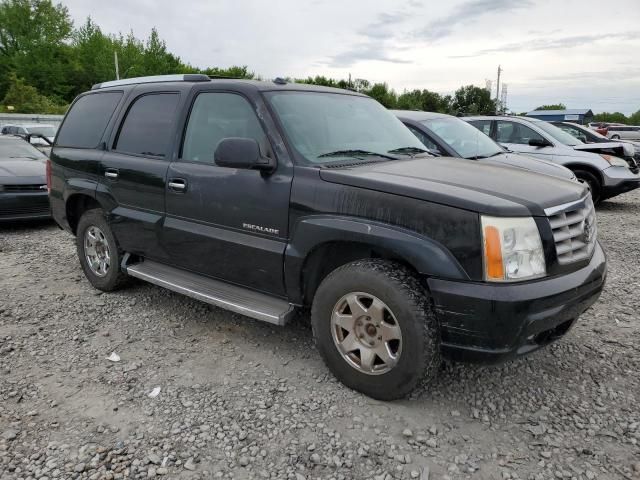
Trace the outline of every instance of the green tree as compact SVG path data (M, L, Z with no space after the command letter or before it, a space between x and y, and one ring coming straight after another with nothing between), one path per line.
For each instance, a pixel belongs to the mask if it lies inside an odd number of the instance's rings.
M397 104L397 96L395 92L391 88L390 90L386 83L375 83L368 89L362 91L362 92L378 101L387 108L396 108Z
M53 5L51 0L3 0L0 4L0 97L5 95L10 83L10 73L15 73L19 78L23 78L28 84L57 97L63 97L69 94L70 58L70 47L67 42L70 39L73 25L66 7L59 4Z
M451 102L450 112L454 114L467 114L471 115L478 114L490 114L496 112L496 108L495 101L490 98L490 93L487 89L474 86L475 85L467 85L456 90Z
M66 106L57 104L51 99L39 93L36 88L28 85L23 80L16 77L15 74L10 74L9 87L2 101L2 106L8 111L6 107L13 106L12 112L19 113L31 113L60 114L66 112Z
M441 96L440 94L426 90L417 90L405 92L398 97L397 104L398 109L419 110L433 112L440 112L444 113L449 112L451 97L447 96Z
M621 123L626 124L630 122L626 115L620 112L615 112L611 113L607 112L603 112L594 115L594 121L608 122L613 123Z
M567 109L566 105L562 103L557 103L559 104L554 104L544 105L540 106L535 109L536 111L547 110L565 110Z
M114 51L122 50L116 39L103 34L99 27L88 17L86 22L73 33L72 45L73 49L74 71L72 92L73 96L89 89L93 84L115 79Z
M640 110L637 110L637 111L629 116L628 120L630 125L640 125Z

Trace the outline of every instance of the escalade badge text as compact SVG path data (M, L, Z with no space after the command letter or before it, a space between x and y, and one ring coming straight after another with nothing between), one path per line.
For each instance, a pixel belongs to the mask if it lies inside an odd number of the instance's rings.
M277 229L256 225L245 223L243 223L243 228L261 233L276 235L280 234L279 233L279 229Z

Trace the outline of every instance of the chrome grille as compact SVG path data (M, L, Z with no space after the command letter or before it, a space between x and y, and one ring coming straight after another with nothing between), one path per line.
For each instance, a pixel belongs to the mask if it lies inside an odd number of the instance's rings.
M590 258L596 245L597 235L596 214L590 193L580 201L552 208L546 210L553 234L558 262L562 264L568 264Z

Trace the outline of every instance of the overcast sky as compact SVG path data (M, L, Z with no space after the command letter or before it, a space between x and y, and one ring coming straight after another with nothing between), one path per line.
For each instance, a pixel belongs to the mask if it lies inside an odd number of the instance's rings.
M508 107L517 112L532 109L541 104L563 102L570 108L591 108L595 111L621 111L628 114L640 109L640 0L451 0L447 1L388 0L62 0L78 25L90 15L105 33L132 32L144 39L155 25L171 51L187 62L199 66L245 65L265 78L280 76L302 77L319 74L339 78L365 78L375 82L385 81L399 93L405 89L424 88L446 94L465 84L484 86L486 78L495 81L498 64L503 66L503 80L508 86Z

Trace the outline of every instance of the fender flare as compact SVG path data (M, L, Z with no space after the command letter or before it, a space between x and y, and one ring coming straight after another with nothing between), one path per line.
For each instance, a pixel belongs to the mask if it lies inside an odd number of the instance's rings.
M343 216L316 215L300 218L292 229L291 239L285 250L284 275L288 295L297 302L301 302L304 295L302 277L303 269L308 256L319 247L325 244L335 242L352 242L380 248L393 253L413 267L419 274L450 279L469 280L469 277L456 258L442 244L408 229L370 220Z

